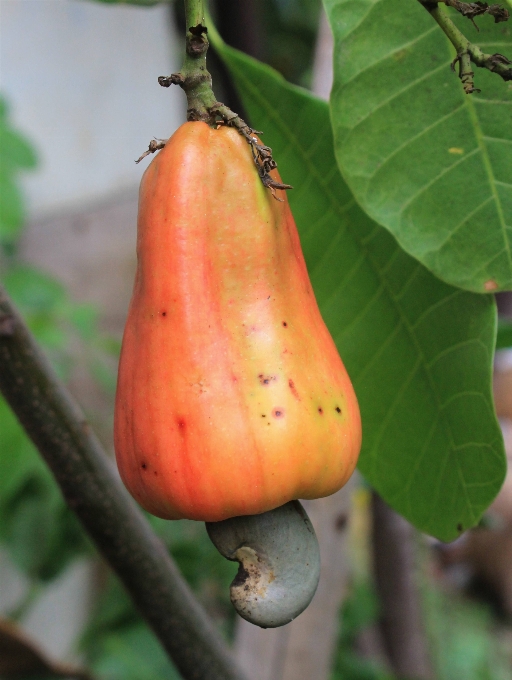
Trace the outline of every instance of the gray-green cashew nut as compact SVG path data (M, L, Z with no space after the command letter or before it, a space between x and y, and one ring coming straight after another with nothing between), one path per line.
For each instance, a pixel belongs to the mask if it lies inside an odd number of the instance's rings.
M320 572L320 558L318 542L312 525L304 509L298 501L292 501L276 509L257 515L235 517L223 521L206 523L208 534L215 546L224 557L240 564L238 572L230 587L231 601L240 616L250 622L263 628L279 627L292 621L309 605L317 588Z

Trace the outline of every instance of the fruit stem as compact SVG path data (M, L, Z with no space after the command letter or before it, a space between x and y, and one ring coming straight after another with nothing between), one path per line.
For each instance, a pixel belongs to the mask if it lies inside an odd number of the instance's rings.
M186 23L187 27L196 26L205 22L204 0L185 0L185 5Z
M261 180L265 187L269 188L275 199L282 200L276 196L276 190L288 190L293 186L276 181L269 173L278 166L272 158L272 150L267 146L263 145L255 135L260 134L245 123L238 114L222 103L217 101L212 88L212 78L206 67L206 56L209 46L203 0L185 0L186 30L186 47L184 63L180 71L169 76L158 77L159 84L164 87L178 85L185 91L187 98L187 121L203 121L214 127L224 124L235 128L244 137L251 147L253 158ZM136 161L137 163L150 154L165 147L166 140L155 140L150 143L147 151Z
M181 70L167 77L163 76L158 79L161 86L168 87L173 84L177 84L185 91L187 98L187 121L204 121L212 124L215 118L212 114L212 109L217 105L221 106L216 100L212 87L212 79L206 65L206 56L209 46L204 7L204 0L185 0L186 40L185 58Z

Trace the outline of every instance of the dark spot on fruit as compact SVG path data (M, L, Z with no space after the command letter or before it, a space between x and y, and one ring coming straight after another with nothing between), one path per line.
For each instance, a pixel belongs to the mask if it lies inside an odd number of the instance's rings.
M186 424L184 419L183 418L179 418L177 421L178 426L180 429L184 429Z
M292 379L289 379L288 384L293 395L296 399L300 401L300 397L295 387L294 382Z
M323 414L323 410L320 406L318 409L319 414L323 415L321 414Z
M336 405L335 410L337 413L341 413L341 410L339 406L337 406Z
M284 417L284 409L280 408L274 408L272 412L272 415L276 418L280 418Z
M283 321L282 323L283 327L287 327L287 325L288 325L286 321Z
M462 532L463 531L463 527L462 523L458 523L457 526L457 530L458 532Z
M163 317L167 316L166 315L166 311L163 311L162 314Z
M147 467L146 463L142 463L141 466L141 468L145 470Z
M154 471L154 475L157 476L158 476L158 472L156 471Z
M262 414L261 417L264 418L267 416L264 414Z
M260 384L264 385L268 385L271 381L275 381L277 379L276 376L266 376L262 374L259 374L258 377Z

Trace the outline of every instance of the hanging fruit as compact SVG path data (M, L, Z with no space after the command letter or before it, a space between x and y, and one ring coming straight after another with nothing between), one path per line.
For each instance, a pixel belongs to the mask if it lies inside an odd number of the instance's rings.
M129 490L145 509L162 518L206 520L209 537L222 555L241 564L230 589L233 606L242 617L263 628L281 626L294 619L310 604L320 576L320 553L314 530L297 498L316 498L333 493L347 481L355 466L361 442L360 416L352 385L318 309L306 269L294 220L283 191L292 187L281 182L271 150L239 116L215 98L206 66L208 43L202 0L186 0L186 57L181 71L158 79L165 88L177 83L187 94L187 121L169 140L153 140L142 157L160 151L146 171L141 183L138 224L138 268L121 351L115 414L115 447L120 473Z
M316 498L332 494L348 480L356 465L361 439L360 418L355 394L334 343L320 315L306 269L294 220L285 195L278 201L262 183L248 143L234 128L223 125L216 129L203 122L188 122L181 126L152 161L141 182L138 227L138 268L122 346L115 411L115 446L120 473L128 489L145 509L162 518L214 521L267 511L299 498ZM269 173L276 185L281 185L276 169Z

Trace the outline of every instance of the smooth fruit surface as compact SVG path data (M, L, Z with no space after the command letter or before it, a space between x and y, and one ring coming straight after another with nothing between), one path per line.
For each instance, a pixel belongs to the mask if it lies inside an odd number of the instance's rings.
M277 192L284 202L275 200L259 179L247 142L232 128L213 129L200 121L183 124L149 165L140 187L137 249L138 267L123 340L118 379L114 424L116 455L121 477L136 500L150 512L160 517L216 521L239 515L262 513L294 499L323 497L340 489L354 470L361 443L360 414L352 385L319 311L308 276L295 224L284 190Z

